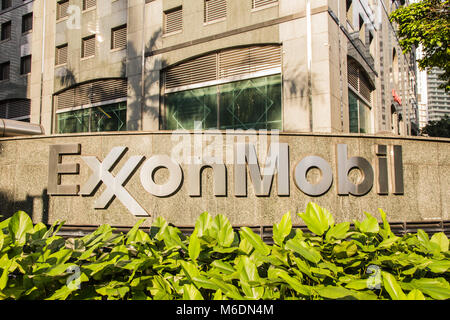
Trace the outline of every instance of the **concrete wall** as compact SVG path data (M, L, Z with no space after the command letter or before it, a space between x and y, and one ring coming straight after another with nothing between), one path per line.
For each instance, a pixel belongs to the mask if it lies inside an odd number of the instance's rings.
M450 220L450 139L438 139L362 136L354 135L304 134L280 134L279 141L289 143L290 161L290 197L278 197L277 192L277 183L275 178L270 197L256 197L248 176L248 197L238 197L234 196L233 165L227 165L228 173L227 197L217 197L213 195L212 169L206 169L203 174L203 193L201 197L190 197L187 193L187 170L183 163L184 180L180 189L170 197L160 198L153 196L144 190L139 177L142 164L125 185L126 189L150 215L147 225L159 215L178 226L193 226L196 219L204 210L214 215L220 213L225 214L234 225L271 225L276 222L288 211L293 213L301 212L309 201L313 201L329 209L339 222L363 218L363 211L369 212L380 218L377 207L386 211L391 222L426 221ZM111 173L115 176L131 156L141 155L147 158L157 154L171 155L173 148L180 140L173 141L170 132L159 131L151 133L118 133L66 135L20 138L0 139L0 205L3 215L9 215L20 209L29 213L35 222L53 223L57 220L65 220L67 225L99 225L105 223L118 226L132 226L138 219L127 210L119 199L115 198L106 210L93 210L93 203L106 188L103 183L93 196L48 196L49 146L56 144L81 144L81 156L95 156L102 162L114 146L125 146L129 149ZM404 195L378 195L376 183L366 196L337 196L336 144L348 144L348 157L359 156L366 158L372 165L377 177L375 144L398 145L403 147ZM331 164L334 179L330 190L322 197L311 197L306 195L295 186L292 172L299 161L309 155L318 155ZM74 184L83 185L91 175L90 169L78 155L67 155L62 157L62 163L77 163L81 166L79 175L62 175L61 184ZM163 183L167 177L167 170L159 170L155 175L156 183ZM294 223L300 223L300 219L294 218Z

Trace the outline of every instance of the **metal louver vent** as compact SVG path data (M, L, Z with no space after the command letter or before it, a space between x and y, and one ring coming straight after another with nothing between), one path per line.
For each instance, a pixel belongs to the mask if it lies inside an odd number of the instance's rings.
M88 9L96 6L96 0L83 0L83 10L87 10Z
M371 91L370 86L368 81L365 77L364 75L360 74L359 83L359 91L362 96L369 102L372 102L371 95Z
M182 30L183 21L182 16L182 7L179 7L166 12L165 12L164 33L170 33Z
M348 82L354 89L358 91L358 83L359 71L357 67L353 64L349 64L348 67Z
M125 25L112 29L112 37L111 41L112 49L125 48L127 44L127 27L128 26Z
M221 51L196 58L172 67L168 68L165 74L165 83L166 89L171 89L209 81L230 79L237 76L244 76L263 71L274 70L281 73L281 47L277 45L267 45L265 46L255 46Z
M252 7L253 9L263 7L270 4L276 3L279 1L277 0L252 0Z
M61 1L57 3L57 19L61 19L68 16L69 15L67 11L67 10L69 6L69 1L67 0L65 1Z
M279 46L259 46L255 47L252 47L236 49L226 51L219 53L219 78L225 78L233 76L248 74L271 69L281 67L281 50Z
M166 88L171 88L199 83L208 81L217 80L217 53L212 54L197 58L168 69L166 75Z
M56 104L58 109L65 108L70 108L85 105L122 98L127 98L127 79L106 79L104 80L98 80L78 85L72 88L66 90L56 95Z
M16 100L9 100L0 102L0 118L11 119L25 118L30 117L30 109L31 101L28 99L20 99Z
M354 63L350 62L348 65L348 84L356 91L365 99L371 104L372 99L371 97L372 87L366 76L364 75L364 71Z
M55 61L55 65L59 65L67 63L68 45L66 44L56 48Z
M87 57L94 56L95 54L95 35L83 39L82 42L82 58Z
M223 18L225 18L227 13L227 1L225 0L204 0L204 22L209 22Z

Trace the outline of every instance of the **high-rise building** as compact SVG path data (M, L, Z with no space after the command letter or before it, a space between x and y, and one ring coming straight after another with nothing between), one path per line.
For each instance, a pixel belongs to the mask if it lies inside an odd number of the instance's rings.
M417 117L415 58L402 52L393 26L388 19L388 14L406 1L384 0L339 1L285 0L120 0L104 1L86 0L34 1L2 0L0 56L0 117L19 119L41 124L47 134L76 132L193 129L196 121L204 129L278 129L287 132L363 133L372 134L387 133L410 135Z
M24 121L30 121L30 110L31 98L30 94L31 80L32 45L33 29L33 1L1 0L0 23L0 30L1 34L0 41L0 118L5 118Z
M440 85L446 82L438 78L443 72L443 70L436 68L432 69L427 71L427 90L428 120L431 121L438 121L446 115L450 116L450 94L440 87Z

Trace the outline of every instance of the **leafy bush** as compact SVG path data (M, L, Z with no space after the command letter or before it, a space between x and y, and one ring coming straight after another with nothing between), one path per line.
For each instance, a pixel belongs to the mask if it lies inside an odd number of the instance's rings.
M0 224L0 299L263 299L450 299L449 274L450 258L448 238L442 233L435 234L430 238L423 230L399 238L392 233L384 212L380 210L383 223L379 224L375 217L367 213L364 221L354 221L355 228L351 230L348 222L336 224L331 213L311 202L303 213L299 214L311 232L307 233L293 228L290 213L285 214L279 223L273 226L273 245L266 244L250 228L244 227L236 232L224 216L218 215L213 218L207 213L201 214L196 223L194 232L187 238L177 229L160 217L155 220L148 234L139 228L143 219L126 234L114 233L110 226L102 225L94 232L81 238L66 239L56 234L62 225L57 223L48 229L41 223L34 225L26 213L20 211Z

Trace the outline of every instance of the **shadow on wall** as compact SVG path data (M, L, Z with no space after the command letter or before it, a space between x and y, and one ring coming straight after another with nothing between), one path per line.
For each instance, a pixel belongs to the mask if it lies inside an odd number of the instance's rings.
M140 130L139 124L141 120L141 111L142 113L142 118L149 117L154 121L157 120L160 124L159 103L159 91L155 94L150 94L151 87L154 83L160 81L159 72L145 72L145 66L142 65L142 53L131 42L127 42L127 54L128 60L122 64L122 74L127 74L129 90L128 91L128 97L134 98L131 102L128 99L127 112L127 118L129 119L127 125L127 131L133 131ZM157 41L162 36L162 31L160 28L158 31L154 32L150 40L145 46L145 52L149 52L155 49ZM140 73L130 74L134 70L143 70L144 76ZM138 68L134 68L133 64L140 65ZM159 69L152 65L151 69ZM164 61L161 61L161 65L164 65ZM144 61L148 58L147 56Z
M57 74L57 78L59 78L59 82L62 88L67 88L72 86L76 84L77 82L75 75L71 69L66 67L59 72L59 74Z
M42 193L41 195L33 196L27 195L25 200L17 201L9 194L4 191L0 191L0 222L12 216L15 212L19 211L23 211L27 213L33 220L40 220L43 224L48 224L49 198L47 193L47 189L43 189ZM35 202L40 200L41 204L42 212L34 212Z

